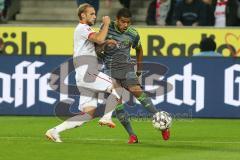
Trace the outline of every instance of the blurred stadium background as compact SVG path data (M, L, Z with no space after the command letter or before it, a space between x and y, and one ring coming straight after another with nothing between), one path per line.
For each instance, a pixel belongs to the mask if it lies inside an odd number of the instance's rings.
M149 114L137 103L128 103L127 109L132 118L133 126L139 136L140 144L129 146L126 142L128 137L121 125L114 119L117 124L117 129L110 129L97 126L97 121L93 121L81 128L64 133L64 144L54 144L45 140L44 136L45 130L62 121L56 115L54 108L61 101L69 100L74 101L72 111L76 111L78 97L65 93L61 93L61 85L55 91L48 84L51 72L57 67L59 75L65 74L60 69L72 71L71 59L73 52L73 32L78 20L76 13L77 5L76 0L0 0L0 147L0 160L11 160L19 158L34 159L71 159L75 158L100 159L175 159L181 160L196 159L200 160L205 159L240 159L240 139L239 135L240 129L240 63L239 59L240 53L240 0L216 1L207 0L201 7L197 6L197 14L205 13L201 22L194 24L179 27L180 7L181 0L172 0L170 5L169 1L151 0L133 0L129 1L107 0L100 0L98 13L97 28L103 15L109 15L113 20L117 11L124 6L129 7L133 15L133 24L139 32L144 51L144 60L148 62L149 67L155 75L150 75L148 79L144 79L143 83L148 80L152 85L147 87L151 90L161 74L157 64L161 64L169 68L164 75L164 81L173 84L173 90L165 95L159 95L159 90L155 88L154 104L160 109L170 112L174 118L171 141L166 142L162 141L160 133L152 128ZM221 56L196 56L200 51L200 41L207 37L212 37L216 43L216 50ZM218 14L225 15L225 20L215 24ZM69 84L74 84L74 76L72 72L67 80ZM126 99L134 99L126 93ZM133 58L136 53L132 52Z
M49 22L50 25L53 22L57 22L65 24L70 24L74 23L75 24L78 19L76 14L77 4L75 0L18 0L11 0L11 2L9 3L7 19L10 20L8 23L17 23L15 24L24 23L22 24L31 23L40 23ZM100 0L98 16L98 21L104 15L108 15L114 18L114 16L117 12L117 10L123 7L121 3L117 0ZM134 16L134 21L144 25L145 20L146 12L147 7L150 1L143 1L139 3L141 1L135 0L131 0L131 6L134 6L132 12L134 15L136 12L136 16ZM10 0L5 0L8 1Z

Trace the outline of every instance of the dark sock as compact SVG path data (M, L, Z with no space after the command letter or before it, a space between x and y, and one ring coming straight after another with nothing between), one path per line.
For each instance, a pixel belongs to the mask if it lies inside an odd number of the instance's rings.
M131 135L135 135L135 133L133 131L131 124L129 120L128 113L124 110L124 106L123 104L119 104L116 108L115 110L116 114L116 116L121 123L124 127L127 132L128 132L129 136Z
M138 100L149 112L154 114L158 112L158 111L154 105L153 104L150 98L151 97L147 97L149 96L143 92L140 97L137 98Z

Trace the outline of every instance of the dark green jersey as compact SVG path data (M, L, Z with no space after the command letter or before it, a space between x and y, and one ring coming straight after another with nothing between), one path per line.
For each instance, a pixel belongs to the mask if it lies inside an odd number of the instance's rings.
M111 76L115 78L117 78L125 76L126 72L133 71L133 66L131 66L130 61L131 61L130 52L131 48L137 49L136 48L140 47L141 43L140 42L140 37L138 33L134 28L130 26L126 31L122 33L120 32L115 24L115 22L111 22L109 28L107 39L112 39L116 41L117 41L117 45L113 47L105 47L105 49L104 53L102 57L106 69L111 70Z

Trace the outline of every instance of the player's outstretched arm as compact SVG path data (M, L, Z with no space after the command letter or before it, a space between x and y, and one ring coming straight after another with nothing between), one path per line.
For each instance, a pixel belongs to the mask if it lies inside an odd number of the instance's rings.
M100 44L104 43L106 37L108 32L110 21L110 17L108 16L104 16L102 19L103 26L101 30L97 33L94 33L90 35L88 39L93 42L98 43L96 44Z

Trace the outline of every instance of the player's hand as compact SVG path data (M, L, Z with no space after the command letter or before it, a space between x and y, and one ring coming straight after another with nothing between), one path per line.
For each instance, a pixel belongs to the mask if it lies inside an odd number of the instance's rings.
M108 16L104 16L103 15L102 22L104 25L109 25L111 21L110 17Z
M112 39L109 39L105 41L105 44L109 46L113 46L117 45L117 41L116 41Z

